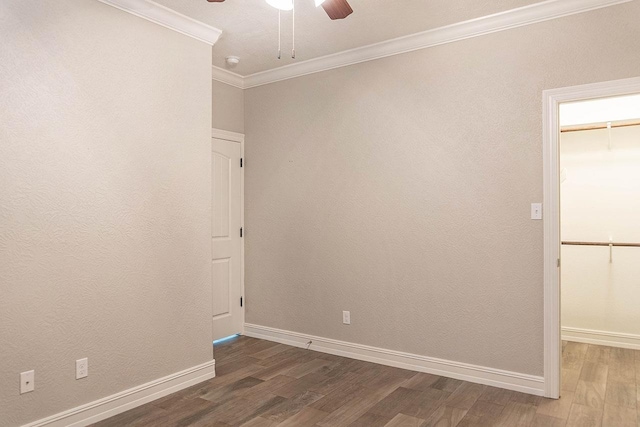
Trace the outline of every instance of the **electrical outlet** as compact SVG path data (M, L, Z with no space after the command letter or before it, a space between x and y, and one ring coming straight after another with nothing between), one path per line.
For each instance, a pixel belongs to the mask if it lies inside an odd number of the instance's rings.
M351 325L350 324L350 312L348 311L343 311L343 324Z
M34 391L35 386L34 379L35 375L34 370L23 372L20 375L20 394L22 394Z
M84 378L88 376L88 361L87 357L82 359L76 360L76 379L80 379Z

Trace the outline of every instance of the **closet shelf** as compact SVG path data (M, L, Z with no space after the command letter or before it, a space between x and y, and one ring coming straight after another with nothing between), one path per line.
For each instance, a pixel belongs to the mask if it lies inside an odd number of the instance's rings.
M611 246L618 247L640 247L640 243L626 243L604 242L590 242L568 241L562 241L561 243L562 245L581 246L603 246L607 247Z

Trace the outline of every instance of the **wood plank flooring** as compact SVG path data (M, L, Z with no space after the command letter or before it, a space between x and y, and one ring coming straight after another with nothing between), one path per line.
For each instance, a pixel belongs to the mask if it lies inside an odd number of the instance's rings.
M242 336L225 342L215 348L217 377L98 423L94 427L136 426L287 427L406 427L567 426L640 427L638 411L640 407L640 351L613 348L568 342L563 342L563 397L556 401L482 385L335 356Z

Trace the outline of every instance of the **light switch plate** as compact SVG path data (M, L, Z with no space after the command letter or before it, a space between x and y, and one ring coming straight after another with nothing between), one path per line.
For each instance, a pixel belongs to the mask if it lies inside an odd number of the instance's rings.
M542 203L532 203L531 206L531 219L534 220L542 220Z
M350 325L350 311L343 311L343 324Z
M34 381L35 374L33 369L30 371L22 372L20 375L20 394L22 394L34 391L35 386Z

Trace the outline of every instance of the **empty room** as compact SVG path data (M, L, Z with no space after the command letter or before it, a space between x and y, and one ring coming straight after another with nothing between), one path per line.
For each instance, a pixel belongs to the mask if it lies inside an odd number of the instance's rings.
M127 426L300 427L640 426L640 155L640 0L0 0L0 427Z

